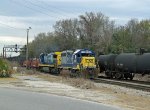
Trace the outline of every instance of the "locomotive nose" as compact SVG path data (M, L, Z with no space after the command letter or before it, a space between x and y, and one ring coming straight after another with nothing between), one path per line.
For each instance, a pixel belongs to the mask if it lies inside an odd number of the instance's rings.
M95 58L93 57L83 57L82 60L82 64L84 68L95 68L96 66L95 62Z

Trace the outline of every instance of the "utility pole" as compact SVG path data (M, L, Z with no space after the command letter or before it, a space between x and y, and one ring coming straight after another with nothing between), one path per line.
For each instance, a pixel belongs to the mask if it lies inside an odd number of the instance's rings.
M29 52L28 41L29 34L29 30L33 28L29 27L27 30L27 39L26 52L26 60L28 64L28 56ZM26 63L26 68L28 68L28 65Z
M3 58L6 58L6 48L3 47Z

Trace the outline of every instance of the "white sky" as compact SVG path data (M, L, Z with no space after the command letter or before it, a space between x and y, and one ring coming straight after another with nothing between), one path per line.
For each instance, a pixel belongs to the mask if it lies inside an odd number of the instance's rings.
M140 20L143 19L149 19L150 17L150 0L1 0L0 3L0 53L2 53L2 47L5 45L13 45L17 44L24 45L26 42L26 30L28 27L32 27L32 28L29 33L29 41L32 41L37 34L41 32L46 32L53 31L53 23L54 25L57 20L68 18L78 18L78 16L85 13L86 12L101 12L107 16L111 18L109 19L115 20L118 25L122 25L126 24L128 20L132 18L136 18Z

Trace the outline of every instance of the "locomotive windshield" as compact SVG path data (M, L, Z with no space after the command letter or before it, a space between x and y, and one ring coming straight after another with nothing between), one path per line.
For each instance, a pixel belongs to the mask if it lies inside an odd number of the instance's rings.
M57 58L57 54L56 56L54 53L53 58Z
M61 56L66 56L66 53L62 53Z
M93 54L89 53L81 53L81 56L85 56L90 57L95 56Z

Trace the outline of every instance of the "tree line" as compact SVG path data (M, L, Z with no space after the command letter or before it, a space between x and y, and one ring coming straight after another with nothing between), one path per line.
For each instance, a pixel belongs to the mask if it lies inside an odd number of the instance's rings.
M139 21L138 19L132 19L128 21L125 25L121 26L117 26L114 21L100 12L98 13L89 12L79 16L78 18L72 19L64 19L56 22L53 27L55 31L51 32L43 33L39 33L32 42L29 43L29 54L30 58L37 57L42 53L49 53L55 51L61 51L69 49L74 50L80 48L85 48L92 49L97 55L100 53L108 54L109 53L133 52L135 52L137 49L142 48L150 49L150 20L148 19Z

